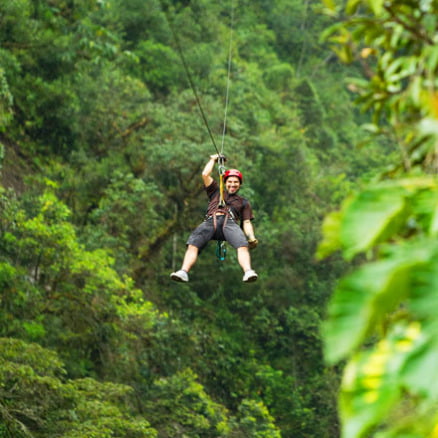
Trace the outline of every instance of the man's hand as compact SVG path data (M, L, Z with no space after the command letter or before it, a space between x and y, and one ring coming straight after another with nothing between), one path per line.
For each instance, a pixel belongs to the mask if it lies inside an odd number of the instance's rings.
M258 240L255 238L251 238L253 239L248 239L248 243L249 249L253 249L257 247L258 243Z

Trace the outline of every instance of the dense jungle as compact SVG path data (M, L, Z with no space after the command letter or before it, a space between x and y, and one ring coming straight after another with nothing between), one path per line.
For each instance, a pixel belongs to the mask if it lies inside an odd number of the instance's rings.
M437 21L421 21L435 15L436 2L403 2L357 1L339 2L308 0L0 0L0 438L308 438L369 437L399 401L407 411L421 399L401 395L422 372L428 375L436 350L427 336L417 345L413 340L408 378L393 373L373 386L384 393L363 403L363 387L349 387L343 369L359 369L376 351L382 353L379 337L391 336L392 323L404 321L408 331L429 315L427 305L405 306L394 299L409 300L411 292L436 287L437 246L438 216L434 144L436 106L424 104L437 61L434 51L421 74L415 67L424 59L418 48L431 47ZM173 283L168 275L180 266L189 233L203 220L207 202L200 171L219 146L227 158L226 167L241 169L245 177L240 193L251 201L258 247L251 251L252 262L260 277L256 283L244 284L234 249L228 246L225 261L218 260L215 241L202 252L186 283ZM402 437L428 437L435 426L431 419L425 429ZM408 100L403 93L416 85L419 98ZM410 63L390 63L411 50ZM418 136L407 129L427 120ZM400 437L392 429L379 438ZM404 258L390 245L403 246ZM386 277L380 264L392 266ZM398 413L392 425L407 417ZM412 177L416 183L396 183ZM438 396L432 387L429 402Z

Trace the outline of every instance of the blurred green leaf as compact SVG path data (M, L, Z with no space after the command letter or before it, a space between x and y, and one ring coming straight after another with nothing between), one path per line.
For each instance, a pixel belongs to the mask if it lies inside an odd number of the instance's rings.
M384 0L368 0L368 2L375 15L377 15L377 16L381 14L383 10Z
M341 421L343 425L342 438L367 438L373 426L386 418L395 405L403 398L402 371L408 357L411 352L421 340L421 332L418 324L411 324L399 324L395 326L385 339L381 340L370 348L354 355L346 367L341 387L340 408Z
M435 253L436 249L435 245L424 246L425 241L421 239L412 243L406 243L391 250L391 254L385 259L364 265L359 268L341 280L329 305L328 312L328 319L323 325L323 332L325 340L325 348L327 360L331 363L335 363L349 355L381 327L387 314L395 310L398 304L404 301L410 294L412 281L418 269L424 269L430 266L435 266ZM425 271L429 282L426 287L430 287L430 283L435 276L433 269Z

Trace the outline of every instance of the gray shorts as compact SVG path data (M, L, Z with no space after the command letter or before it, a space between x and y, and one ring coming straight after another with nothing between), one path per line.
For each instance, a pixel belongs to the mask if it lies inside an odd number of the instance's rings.
M207 245L210 240L223 240L228 242L232 247L236 249L240 247L247 247L248 243L242 230L239 225L237 225L233 219L228 218L224 228L225 215L217 216L217 226L215 231L214 228L213 217L209 217L194 230L188 238L187 243L196 247L201 251Z

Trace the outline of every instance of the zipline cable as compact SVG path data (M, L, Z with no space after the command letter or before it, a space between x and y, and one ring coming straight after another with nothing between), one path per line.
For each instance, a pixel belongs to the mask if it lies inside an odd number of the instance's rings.
M231 72L232 50L233 35L234 21L234 2L235 1L231 0L231 6L230 29L230 35L228 57L228 65L227 78L226 93L224 109L224 118L222 138L221 151L221 155L223 155L226 130L227 120L227 115L229 100L229 96L230 82Z
M224 110L224 118L223 127L221 148L221 152L219 155L218 163L220 180L219 192L220 196L219 201L219 207L225 207L224 192L224 180L223 176L225 172L225 164L224 149L225 137L227 126L227 114L229 102L229 96L230 82L231 72L232 50L233 33L234 23L234 1L230 0L231 2L230 29L230 35L228 53L228 62L227 73L226 92Z
M229 102L229 95L230 83L231 71L232 49L232 45L234 22L234 4L233 0L231 0L230 32L228 56L227 79L226 88L226 92L224 110L224 118L223 127L221 148L221 152L219 155L218 163L220 179L219 194L220 194L219 203L220 208L225 206L224 193L224 181L223 177L225 170L224 145L225 141L225 137L227 126L227 114Z
M224 117L222 137L221 150L219 151L200 100L191 74L186 61L181 45L180 40L174 26L168 10L164 5L163 0L160 0L161 6L172 34L180 57L190 86L195 97L196 102L201 114L205 126L218 156L219 180L220 180L219 191L219 207L225 207L224 192L224 183L225 163L226 159L224 155L224 149L225 137L227 126L227 116L229 101L229 95L231 71L233 33L234 23L234 1L230 0L231 4L230 27L230 35L228 55L227 80L226 85L226 92L224 110ZM224 241L218 241L216 254L219 261L224 261L226 256L226 249Z
M161 6L164 13L175 42L176 46L184 68L188 81L194 95L203 120L213 145L216 151L219 156L221 155L215 141L207 119L202 106L195 86L182 49L179 38L175 30L174 26L167 8L164 7L163 1L161 1Z

